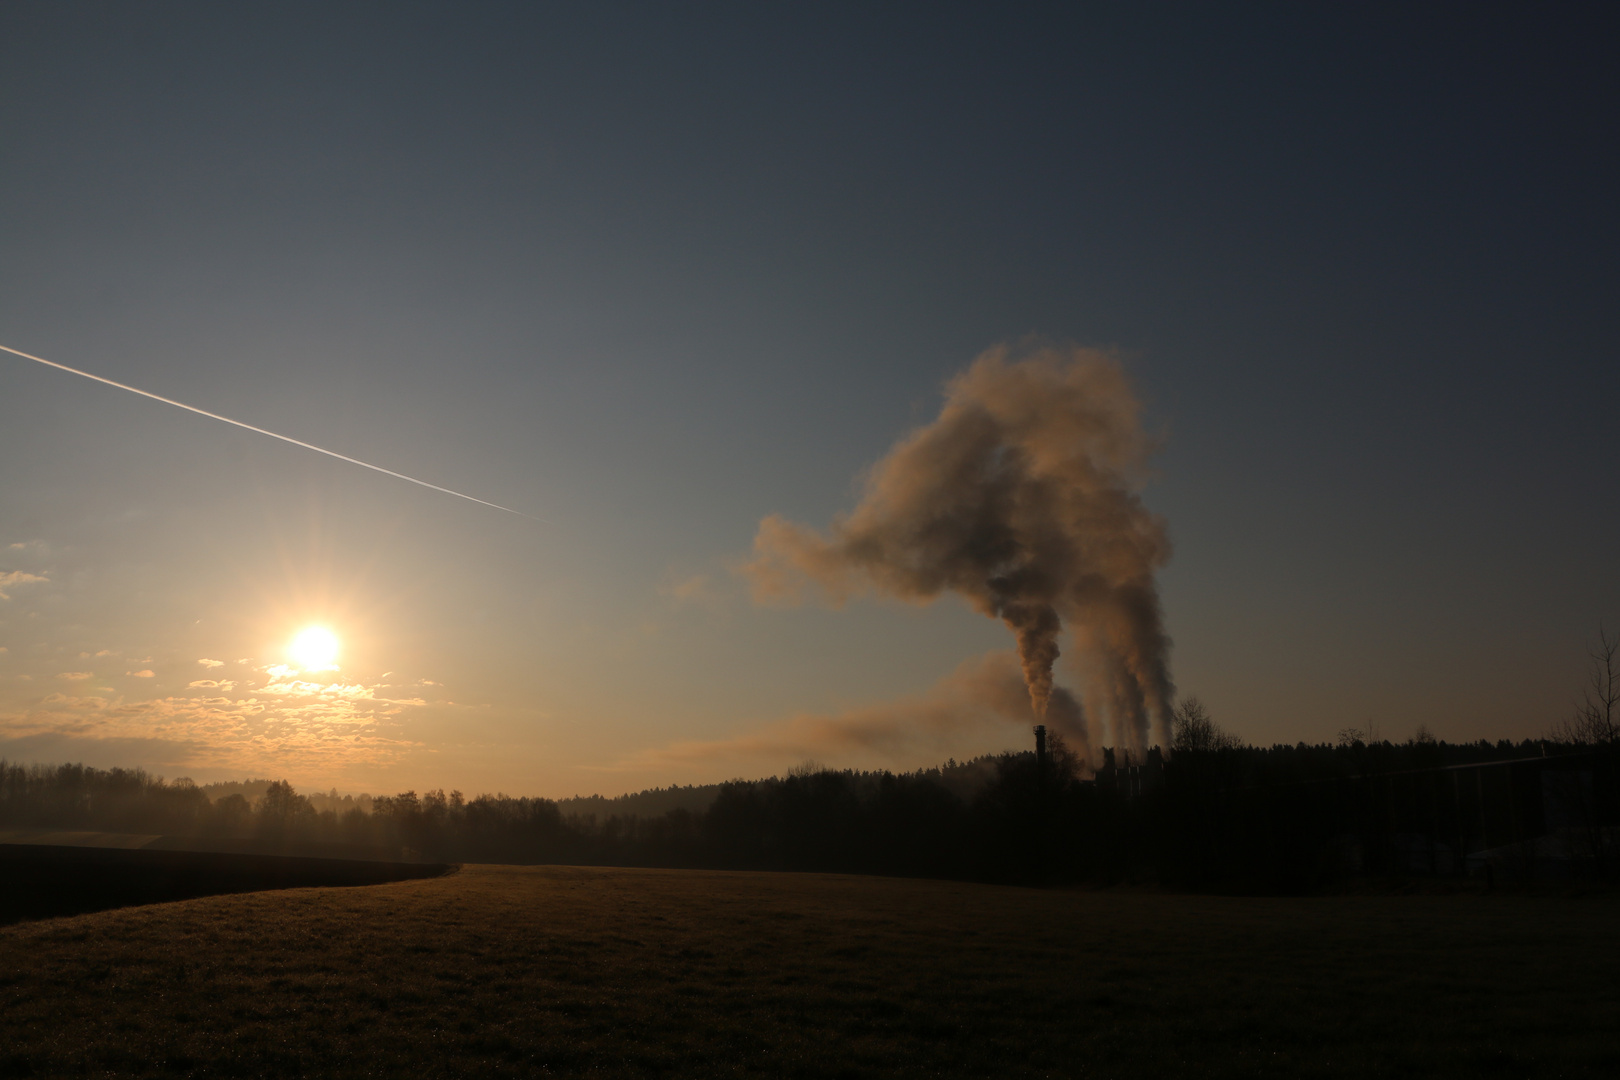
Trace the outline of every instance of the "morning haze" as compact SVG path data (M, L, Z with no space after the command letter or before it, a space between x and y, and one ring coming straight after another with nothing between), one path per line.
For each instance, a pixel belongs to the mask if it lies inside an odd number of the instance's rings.
M1614 79L1607 17L1572 8L1028 10L471 5L15 5L0 16L0 344L530 515L503 513L0 353L0 757L372 793L437 788L558 797L783 773L809 756L831 767L906 770L1023 747L1042 716L1086 755L1165 743L1175 695L1195 695L1253 744L1331 742L1351 727L1400 742L1424 726L1444 741L1539 738L1568 717L1598 625L1620 623L1613 451L1615 239ZM914 441L943 424L989 356L1084 373L1077 410L1101 407L1124 449L1097 458L1123 523L1103 527L1097 503L1077 508L1077 532L1010 529L1003 538L1058 537L1017 588L968 522L941 570L913 558L939 504L912 521L871 502ZM760 604L763 559L852 591L844 606ZM293 655L294 636L313 625L335 634L335 653ZM981 449L1000 466L1040 441L1017 433ZM1116 525L1114 536L1098 577L1074 554ZM1085 473L1085 468L1026 476L1030 493Z

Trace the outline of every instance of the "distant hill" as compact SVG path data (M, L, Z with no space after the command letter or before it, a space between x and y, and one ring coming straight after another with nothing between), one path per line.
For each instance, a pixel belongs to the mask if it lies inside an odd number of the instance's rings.
M659 817L673 810L682 809L694 814L704 814L714 802L724 785L709 784L652 788L611 798L595 795L554 800L563 817L594 817L601 822L614 817ZM995 778L997 757L987 755L965 762L957 762L953 759L938 767L918 770L911 775L930 778L939 782L959 798L970 799ZM882 772L847 772L859 784L875 786Z
M708 811L724 785L717 784L658 787L612 797L598 795L580 796L554 800L562 817L594 817L601 822L614 817L656 818L678 808L699 815ZM917 770L913 775L932 777L961 799L970 799L995 777L996 757L988 755L964 762L949 761L937 767ZM196 787L213 803L234 795L240 796L252 807L259 807L273 781L265 779L205 783ZM371 794L339 795L335 789L328 792L299 790L316 812L332 811L340 815L354 808L370 814L375 797ZM881 773L849 772L859 782L875 783Z
M677 809L683 809L695 814L705 813L721 791L720 783L700 786L671 786L667 788L654 788L610 798L597 795L572 797L555 801L563 817L579 817L594 816L601 821L611 817L656 817Z
M216 782L197 786L213 803L233 795L240 795L250 804L256 804L263 800L266 791L274 781L267 779L253 779L255 780Z

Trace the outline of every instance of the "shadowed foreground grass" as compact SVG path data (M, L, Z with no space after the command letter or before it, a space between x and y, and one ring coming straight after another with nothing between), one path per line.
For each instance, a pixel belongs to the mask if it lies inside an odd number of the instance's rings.
M452 868L444 864L410 863L259 854L0 843L0 924L202 896L292 887L353 886L441 875Z
M1423 896L1268 899L1038 891L944 882L814 875L476 866L450 877L348 889L309 889L213 897L0 928L0 1075L231 1075L986 1076L1615 1075L1620 1072L1620 921L1614 897Z

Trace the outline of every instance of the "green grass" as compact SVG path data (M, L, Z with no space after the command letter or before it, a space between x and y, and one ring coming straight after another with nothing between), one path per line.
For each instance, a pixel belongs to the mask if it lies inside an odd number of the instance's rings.
M1266 899L1028 890L943 882L816 875L476 866L450 877L351 889L307 889L213 897L0 928L0 1075L417 1076L451 1075L812 1076L1609 1076L1620 1074L1620 908L1612 896L1574 898L1483 895Z

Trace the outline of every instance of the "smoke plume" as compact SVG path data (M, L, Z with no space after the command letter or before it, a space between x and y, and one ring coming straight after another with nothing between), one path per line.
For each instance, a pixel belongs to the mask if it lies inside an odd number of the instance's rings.
M989 351L949 384L940 417L905 437L869 474L860 504L823 534L773 515L760 522L754 560L745 568L757 600L795 599L806 582L818 585L835 604L863 590L922 603L954 591L980 612L1004 621L1016 638L1024 681L1035 715L1056 721L1053 676L1061 634L1068 629L1080 662L1088 707L1106 714L1116 739L1136 750L1167 741L1163 728L1171 695L1167 650L1154 574L1171 554L1164 524L1138 498L1151 445L1140 426L1140 407L1117 360L1093 350L1046 348L1016 359L1005 348ZM1066 698L1056 711L1077 714L1062 725L1084 727L1078 703Z
M828 756L884 764L904 759L960 753L999 735L1008 723L1026 727L1036 720L1017 660L1008 653L997 651L965 661L950 675L925 692L890 701L854 707L830 714L800 714L732 738L708 741L685 741L643 752L625 764L631 767L663 769L667 766L735 762L783 764ZM1056 687L1045 719L1082 758L1089 754L1080 704L1061 687Z

